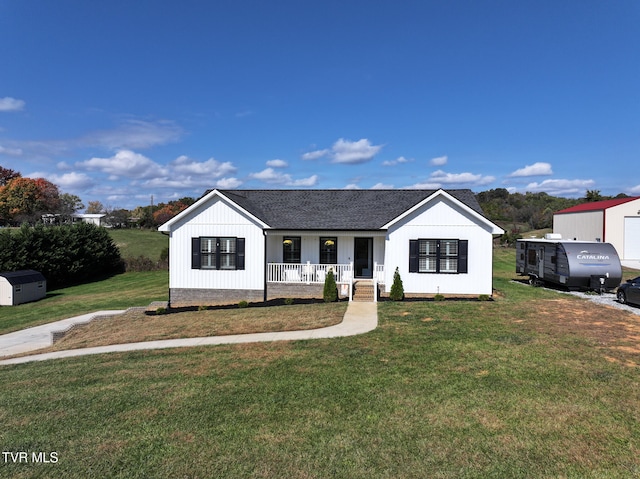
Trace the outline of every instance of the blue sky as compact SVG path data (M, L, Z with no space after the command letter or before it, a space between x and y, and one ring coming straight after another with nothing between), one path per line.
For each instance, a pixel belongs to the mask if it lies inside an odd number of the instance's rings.
M581 0L499 1L495 0L409 1L366 0L175 1L0 0L0 165L31 177L44 177L87 202L97 200L112 208L126 208L183 197L197 197L210 188L469 188L476 192L497 188L579 198L592 189L607 195L640 195L640 8L638 0L601 1Z

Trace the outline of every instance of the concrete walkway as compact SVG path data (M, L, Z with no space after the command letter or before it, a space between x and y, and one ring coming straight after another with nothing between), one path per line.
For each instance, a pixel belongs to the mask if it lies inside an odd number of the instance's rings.
M333 326L309 330L233 335L162 340L95 347L45 353L4 360L0 360L0 365L20 364L29 362L96 354L168 348L274 341L301 340L340 337L362 334L373 330L378 326L377 303L359 302L350 302L342 322ZM51 346L54 332L67 330L74 324L86 323L99 316L120 314L124 311L101 311L19 331L0 336L0 356L14 355Z

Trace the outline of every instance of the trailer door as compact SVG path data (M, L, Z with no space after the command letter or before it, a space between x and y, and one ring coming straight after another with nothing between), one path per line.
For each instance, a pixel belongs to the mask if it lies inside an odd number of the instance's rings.
M538 256L538 277L542 279L544 279L544 265L545 251L543 246L541 246L538 250L537 254Z

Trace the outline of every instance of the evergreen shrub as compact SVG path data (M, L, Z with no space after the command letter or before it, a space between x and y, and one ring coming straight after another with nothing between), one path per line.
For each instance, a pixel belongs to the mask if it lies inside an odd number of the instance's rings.
M337 285L335 279L334 274L331 268L327 273L325 280L323 292L323 296L324 302L333 302L337 301L338 297Z

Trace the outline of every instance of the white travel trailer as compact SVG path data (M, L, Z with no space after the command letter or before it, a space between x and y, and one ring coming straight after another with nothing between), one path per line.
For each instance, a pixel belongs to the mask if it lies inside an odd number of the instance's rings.
M516 272L523 276L528 276L532 284L550 283L566 287L571 290L593 290L601 292L613 290L620 284L622 277L622 270L619 257L615 249L611 244L592 241L561 240L554 234L545 239L525 239L517 240L516 265Z

